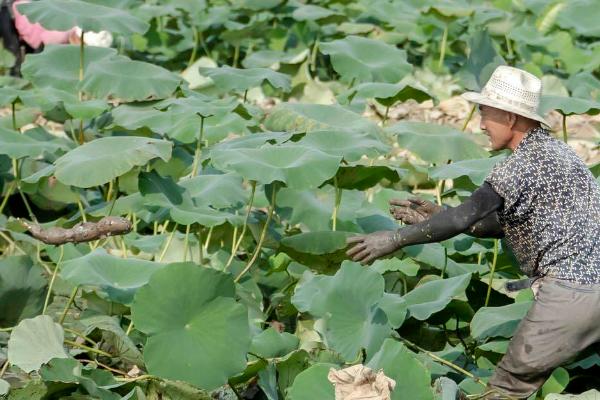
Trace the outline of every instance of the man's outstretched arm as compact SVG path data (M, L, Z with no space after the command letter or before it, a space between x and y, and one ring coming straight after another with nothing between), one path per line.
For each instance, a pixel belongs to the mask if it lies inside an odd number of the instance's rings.
M403 222L408 225L412 225L427 220L433 215L443 211L444 207L438 205L417 197L412 197L405 200L394 199L390 200L390 213L395 219ZM464 233L471 236L481 238L501 238L505 236L499 221L497 212L494 212L475 223L467 230Z
M381 231L366 235L360 235L348 238L347 243L353 247L346 252L349 257L364 264L368 264L377 258L385 256L405 246L442 241L464 232L477 222L503 207L503 199L493 189L489 183L485 182L474 193L459 206L446 209L417 224L404 227L394 231Z

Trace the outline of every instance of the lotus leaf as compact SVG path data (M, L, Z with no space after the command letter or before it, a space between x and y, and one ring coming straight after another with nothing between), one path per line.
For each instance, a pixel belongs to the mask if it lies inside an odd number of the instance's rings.
M124 34L143 33L149 28L148 24L123 10L78 0L48 0L43 2L36 2L18 5L18 10L25 15L31 22L38 22L44 27L51 30L67 31L75 26L79 26L82 30L98 32L104 30Z
M408 149L426 161L438 164L446 164L448 160L457 161L461 160L483 158L488 155L486 151L480 147L465 134L453 128L445 126L420 122L399 122L385 129L390 133L396 135L400 147Z
M540 107L540 112L545 113L554 109L560 111L563 115L584 114L595 115L600 113L600 103L590 99L556 96L542 96Z
M454 179L462 176L466 176L476 185L481 185L493 167L495 165L507 157L503 154L484 159L468 160L458 161L453 163L430 168L429 176L433 179L439 180L442 179Z
M34 317L40 313L43 307L47 283L42 274L41 269L35 267L29 258L25 256L11 256L0 261L0 325L3 327L11 327L18 323L21 319Z
M347 360L355 359L361 348L365 348L369 359L379 349L385 338L390 335L392 328L386 314L378 305L383 296L384 281L381 275L375 271L361 267L358 263L345 261L334 276L316 276L309 273L305 273L296 288L291 302L301 311L322 318L323 323L319 330L324 337L327 346L339 353Z
M493 337L503 337L510 338L519 323L532 306L532 302L522 302L500 307L483 307L478 310L471 322L471 334L475 339L482 340Z
M136 328L149 336L143 353L149 373L169 379L182 380L208 390L214 389L226 383L228 378L243 371L246 366L246 354L250 345L247 309L235 301L235 287L231 276L221 272L189 263L178 263L170 266L154 274L146 286L139 290L132 305L132 317Z
M181 78L167 70L156 65L140 61L129 60L123 57L115 57L96 61L85 69L85 74L83 80L79 86L81 90L98 98L111 98L123 101L138 101L154 99L161 99L171 95L181 83Z
M415 354L408 350L404 344L395 341L391 339L386 339L380 349L366 365L375 371L382 369L387 376L395 380L396 385L391 397L392 400L399 400L407 398L415 399L432 400L434 399L432 390L430 384L431 377L429 372L421 362L417 359Z
M22 66L22 73L25 78L29 80L35 85L41 87L50 87L74 93L76 92L79 81L79 63L80 51L78 46L64 45L47 45L42 53L28 55ZM86 46L84 49L84 70L93 65L101 60L111 58L117 55L116 50L109 48L94 47Z
M343 77L349 80L354 79L364 82L379 82L396 83L411 71L412 67L406 60L406 52L382 41L349 35L343 39L321 43L319 47L321 52L330 56L334 69Z
M335 393L333 385L329 381L327 376L331 368L337 368L337 366L332 364L318 363L299 373L296 377L293 384L289 389L287 398L291 400L313 400L318 398L320 400L335 400Z
M124 304L130 304L136 291L145 284L155 272L163 268L165 264L138 259L129 258L125 259L110 255L104 249L97 249L86 255L66 261L62 266L61 276L74 285L89 285L101 289L111 300Z
M331 17L338 17L335 19L345 19L344 14L339 13L333 10L318 6L309 4L305 4L307 5L302 5L294 10L292 13L293 18L299 21L315 21L322 20L327 18L328 23L331 19Z
M480 91L489 79L494 69L500 65L504 65L505 61L497 52L493 45L492 40L488 32L484 30L478 30L471 35L468 41L470 52L466 62L459 72L459 76L467 90Z
M217 87L225 91L237 90L242 91L255 87L261 86L264 81L269 82L274 87L288 92L291 88L291 79L288 75L277 72L267 68L253 68L241 69L224 66L220 68L210 68L200 67L200 73L212 79Z
M55 174L58 180L68 185L85 188L106 183L124 174L136 166L144 165L150 160L157 157L167 161L171 155L172 142L142 137L103 137L78 147L56 160L56 169Z
M364 154L368 157L373 158L385 153L390 149L377 138L372 135L361 133L356 131L334 130L319 130L317 131L312 131L301 139L299 143L308 147L312 147L329 154L342 156L345 161L350 162L358 161Z
M60 325L52 321L51 317L44 315L40 315L33 318L21 321L12 331L8 343L8 361L12 364L17 366L27 373L38 370L44 364L54 358L69 358L63 346L64 333Z
M471 273L465 274L450 278L431 281L418 286L404 296L411 316L419 320L425 320L435 313L444 309L450 302L453 298L464 297L464 293L471 279Z
M217 168L226 171L234 171L245 178L266 184L278 181L285 183L288 187L296 189L307 189L316 187L334 175L338 168L341 158L324 153L319 150L296 144L284 144L275 146L267 145L257 149L216 149L211 152L212 161Z
M591 0L574 0L566 3L564 8L559 12L556 18L556 21L559 26L566 29L573 29L582 36L600 37L600 28L597 22L597 14L594 8L598 4Z
M270 113L265 122L265 126L269 129L275 131L300 132L309 132L321 130L336 130L347 131L351 130L363 133L374 133L379 131L378 127L372 122L353 112L336 105L309 104L297 103L283 103L276 106Z
M253 338L250 348L250 352L257 354L265 358L272 358L284 356L298 348L299 340L296 336L286 332L281 333L273 328L269 328Z
M26 133L20 133L16 131L7 129L0 127L0 154L5 154L12 158L36 157L45 152L54 153L60 150L68 150L68 146L54 142L36 140Z
M407 83L399 83L395 84L389 83L373 83L369 82L360 84L351 88L340 96L345 98L349 102L356 98L362 99L367 98L373 98L382 105L388 107L400 101L403 102L409 99L413 99L420 103L433 98L424 87L416 83L409 84Z

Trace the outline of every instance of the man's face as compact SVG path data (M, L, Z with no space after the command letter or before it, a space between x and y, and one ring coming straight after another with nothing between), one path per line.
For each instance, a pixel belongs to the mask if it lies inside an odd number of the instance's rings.
M505 111L492 107L484 105L479 105L479 109L481 117L480 128L482 130L489 136L492 150L499 150L507 148L513 137L511 122L511 114Z

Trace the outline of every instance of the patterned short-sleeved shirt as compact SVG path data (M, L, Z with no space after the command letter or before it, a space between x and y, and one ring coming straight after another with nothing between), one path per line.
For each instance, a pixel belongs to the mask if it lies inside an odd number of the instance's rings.
M535 128L526 135L510 156L495 166L486 179L504 200L503 208L497 212L506 240L513 251L523 272L529 276L549 276L581 283L600 283L600 186L584 163L568 145L552 137L546 129Z

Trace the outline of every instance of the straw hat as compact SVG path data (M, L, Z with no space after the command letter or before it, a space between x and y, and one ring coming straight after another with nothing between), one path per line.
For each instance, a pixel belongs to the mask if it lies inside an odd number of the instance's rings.
M538 112L542 88L542 84L541 80L526 71L512 67L503 65L497 67L488 81L480 92L467 92L461 95L468 101L489 106L514 113L540 122L547 126L551 126Z

